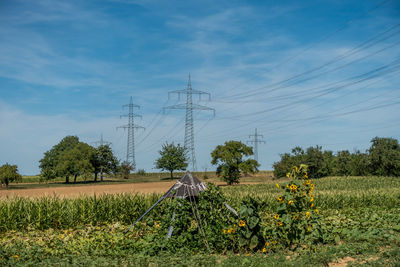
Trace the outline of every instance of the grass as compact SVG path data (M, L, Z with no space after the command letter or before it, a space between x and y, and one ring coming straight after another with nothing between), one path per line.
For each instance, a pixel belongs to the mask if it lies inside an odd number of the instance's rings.
M17 198L0 200L0 266L38 266L42 265L73 266L81 265L90 266L168 266L172 265L183 266L325 266L333 262L345 262L348 266L371 265L399 266L400 262L400 179L395 177L330 177L314 180L316 191L316 204L321 211L327 242L317 247L316 252L304 251L293 252L284 250L275 253L265 254L260 253L240 254L227 253L210 255L200 251L193 250L191 254L184 253L178 250L173 254L165 252L150 256L144 252L149 243L153 242L150 237L155 228L147 224L148 220L158 221L168 204L168 200L153 210L143 222L126 236L121 233L149 207L157 200L160 195L106 195L99 197L86 197L75 199L43 198L37 199ZM237 209L241 201L249 196L257 199L264 207L263 217L272 215L277 203L276 199L278 192L275 184L286 181L283 179L255 185L225 186L222 190L230 205Z

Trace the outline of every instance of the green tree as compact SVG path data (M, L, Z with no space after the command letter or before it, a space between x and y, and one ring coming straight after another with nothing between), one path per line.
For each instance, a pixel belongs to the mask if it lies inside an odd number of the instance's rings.
M371 168L374 174L382 176L400 176L400 146L397 139L390 138L382 138L376 137L371 140L372 145L369 150L369 156L370 160Z
M335 162L335 169L334 173L335 175L344 176L348 176L352 174L353 162L353 158L351 154L348 150L342 150L344 151L339 151L337 154Z
M18 182L22 180L22 176L18 173L18 169L17 165L11 165L7 163L0 167L0 185L5 184L7 188L10 182L16 181Z
M324 154L322 151L322 147L317 145L316 147L311 147L307 148L306 153L305 162L302 162L308 165L308 174L310 178L316 178L324 176L325 173L322 170L324 163Z
M61 155L64 151L69 150L79 143L79 138L76 136L67 136L61 140L58 144L52 147L49 151L45 152L44 157L39 161L40 165L39 166L41 170L41 179L46 180L50 180L55 178L59 175L56 170L56 166L59 164Z
M334 171L335 162L336 158L332 151L328 150L323 152L323 162L321 170L319 172L319 176L317 177L323 177L331 175L333 175Z
M369 155L366 153L362 153L358 150L354 152L356 153L351 154L352 159L351 170L352 170L351 175L356 176L363 176L370 175L371 173L371 169Z
M216 172L218 176L219 176L230 185L234 183L239 183L241 173L254 173L258 171L257 167L259 166L258 162L252 159L245 160L244 157L247 157L253 155L252 147L246 145L239 141L228 141L223 145L218 145L211 154L212 158L211 164L218 165Z
M123 161L118 167L118 171L124 179L129 179L130 172L133 170L133 166L129 162Z
M279 155L281 156L281 160L273 164L274 172L274 176L277 177L284 177L291 170L293 166L296 166L301 164L305 162L305 153L303 149L301 147L297 146L291 150L291 155L290 153L286 153Z
M95 152L94 148L87 144L82 142L80 142L71 149L66 150L62 152L60 156L59 161L56 167L56 173L66 178L66 183L69 183L69 177L73 175L75 184L78 176L82 175L87 176L94 172L94 168L91 161Z
M179 144L175 146L174 143L169 144L165 143L162 147L162 148L159 152L160 156L155 163L155 167L158 169L167 170L171 173L170 174L171 179L173 179L173 171L176 170L185 170L188 164L187 161L186 152L185 148L180 146L180 144Z
M114 155L110 146L108 145L102 145L97 148L93 154L93 156L91 160L91 162L94 168L94 180L96 183L98 174L100 173L101 181L103 181L103 173L108 174L112 173L116 173L118 169L118 160Z

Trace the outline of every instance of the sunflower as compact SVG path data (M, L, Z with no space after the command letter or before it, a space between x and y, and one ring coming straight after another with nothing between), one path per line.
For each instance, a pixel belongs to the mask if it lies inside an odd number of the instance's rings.
M289 200L288 204L291 205L293 205L294 201L293 200Z
M291 192L297 192L297 186L295 184L291 184L293 185L290 185L290 188Z
M277 221L279 218L279 214L275 214L274 217Z
M239 223L239 227L244 227L246 224L246 222L242 220L240 220Z

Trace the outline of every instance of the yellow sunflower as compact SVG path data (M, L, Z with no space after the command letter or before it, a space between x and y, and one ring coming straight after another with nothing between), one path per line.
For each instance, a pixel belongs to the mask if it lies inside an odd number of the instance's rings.
M291 192L297 192L297 186L295 184L291 184L293 185L290 185L290 188Z

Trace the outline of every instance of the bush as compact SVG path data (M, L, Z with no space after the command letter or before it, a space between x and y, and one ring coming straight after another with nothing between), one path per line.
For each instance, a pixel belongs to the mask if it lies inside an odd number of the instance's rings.
M154 243L154 251L167 250L172 252L179 251L192 253L201 251L206 252L224 252L229 249L229 237L223 234L223 230L234 221L233 213L227 209L224 204L226 200L222 194L219 187L217 187L213 184L209 183L206 191L200 192L197 200L193 198L179 199L173 199L161 221L161 229L158 234ZM170 226L174 227L170 238L166 239Z
M318 242L322 241L322 235L319 211L315 206L313 193L314 185L308 178L307 165L300 165L300 168L295 166L287 176L292 180L281 185L277 184L278 189L282 190L283 194L277 198L279 205L274 216L269 222L265 230L266 241L263 250L265 252L275 250L280 247L295 249L300 246L307 246L311 247Z
M244 200L240 208L239 218L235 224L229 228L222 230L224 234L228 235L232 242L231 246L234 251L244 252L249 251L255 251L263 246L263 238L261 229L261 220L259 215L260 211L260 206L258 202L252 198L247 198L249 199Z

